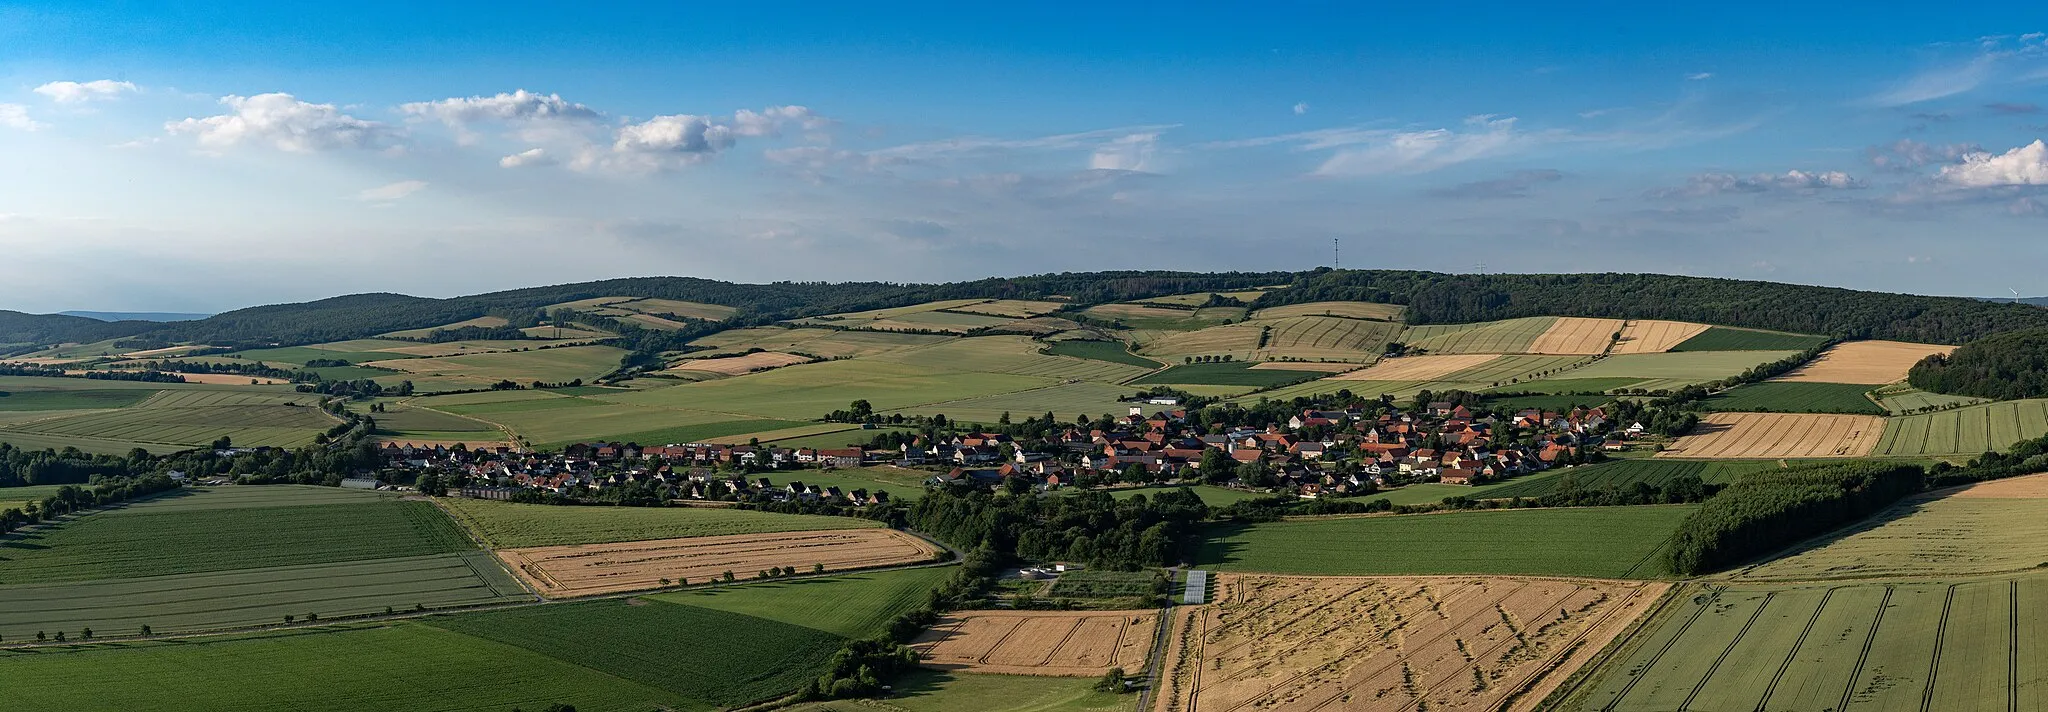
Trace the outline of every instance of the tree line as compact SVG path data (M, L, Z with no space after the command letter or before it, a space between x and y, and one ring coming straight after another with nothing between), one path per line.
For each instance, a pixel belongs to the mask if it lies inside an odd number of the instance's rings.
M2048 396L2048 329L2025 329L1990 336L1962 345L1949 355L1930 355L1911 368L1907 378L1909 385L1931 392L1996 399L2036 398Z
M1676 574L1690 576L1726 568L1864 518L1923 488L1924 471L1916 465L1869 461L1803 465L1749 474L1718 493L1680 523L1665 553L1667 565Z
M905 521L911 528L961 548L991 547L1000 557L1039 561L1068 561L1124 570L1170 565L1180 560L1198 532L1198 524L1209 515L1208 507L1190 489L1167 490L1148 498L1142 495L1120 500L1103 491L1083 491L1064 496L1029 496L1030 483L1022 478L1010 478L1001 494L966 485L934 488L909 507Z

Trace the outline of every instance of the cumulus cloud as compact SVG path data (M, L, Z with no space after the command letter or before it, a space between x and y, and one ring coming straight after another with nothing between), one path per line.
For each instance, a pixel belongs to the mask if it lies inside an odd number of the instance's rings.
M1901 139L1893 143L1866 148L1866 155L1873 166L1886 170L1909 170L1935 164L1950 163L1960 160L1963 156L1984 150L1979 145L1962 143L1937 145L1908 139Z
M1159 134L1155 133L1128 134L1096 149L1089 159L1089 168L1095 170L1109 170L1149 172L1155 169L1155 156Z
M1963 156L1960 164L1945 166L1940 170L1939 178L1952 185L1969 188L1984 188L2008 186L2031 186L2048 185L2048 146L2041 139L1998 155L1987 152L1977 152Z
M1856 189L1866 187L1862 181L1844 172L1838 171L1811 172L1796 170L1790 170L1781 174L1760 173L1748 176L1719 172L1710 172L1690 177L1684 187L1652 191L1653 198L1701 197L1728 194L1780 192L1811 194L1823 191Z
M248 97L232 95L223 97L220 102L232 110L225 114L201 118L189 118L165 124L167 132L174 135L191 135L202 147L225 148L247 143L266 145L288 152L312 152L342 148L379 148L396 145L400 135L389 126L348 115L332 104L316 104L302 101L287 93L270 93Z
M120 94L136 92L137 86L127 81L96 80L88 82L56 81L36 87L33 91L61 104L80 103L96 100L117 98Z
M1299 102L1292 106L1292 112L1296 115L1302 115L1307 114L1310 108L1308 102Z
M30 117L26 106L15 104L0 104L0 127L25 131L36 131L46 125L35 121Z
M437 120L451 127L458 128L487 121L550 120L595 120L601 118L600 113L582 104L565 101L557 94L539 94L520 89L513 92L494 95L449 98L436 101L401 104L399 110L412 118Z
M504 168L514 168L553 165L558 161L543 148L533 148L528 150L501 158L498 164Z
M426 181L414 180L406 180L360 191L357 196L358 200L366 202L391 202L403 199L425 189L429 185Z
M1518 171L1504 178L1466 183L1430 191L1432 196L1447 198L1496 199L1529 197L1531 189L1539 185L1561 181L1565 178L1562 172L1552 169Z

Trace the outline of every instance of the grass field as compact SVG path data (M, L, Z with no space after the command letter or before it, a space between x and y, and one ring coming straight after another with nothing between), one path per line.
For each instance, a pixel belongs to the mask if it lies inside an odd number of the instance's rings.
M27 446L47 443L59 447L75 441L80 448L97 451L127 450L116 445L149 446L155 450L172 450L207 444L226 435L238 445L294 447L310 443L321 432L340 422L314 406L319 396L274 389L182 386L151 392L137 389L38 390L52 403L69 399L68 393L142 393L151 395L127 407L70 414L55 410L50 418L9 423L0 433L0 440ZM109 382L79 380L83 385ZM92 448L94 442L107 447Z
M1489 397L1486 401L1487 406L1499 412L1514 413L1526 409L1532 409L1563 412L1575 407L1596 407L1615 400L1613 397L1600 395L1564 394L1544 394L1536 395L1497 397Z
M30 485L0 488L0 509L15 507L33 501L38 502L45 497L56 494L64 485Z
M504 317L484 316L437 326L389 332L379 336L397 339L414 338L424 339L430 337L435 331L460 329L466 327L475 327L492 328L505 326L509 323Z
M2018 572L2048 565L2048 519L2039 516L2048 501L2048 475L2030 475L1912 497L1867 520L1786 555L1734 573L1731 578L1746 580L1804 581L1853 578L1894 578Z
M153 395L153 391L134 389L79 389L81 390L1 391L7 395L0 396L0 411L41 411L79 409L103 409L120 408L134 405Z
M2006 448L2021 440L2048 434L2048 399L2033 399L1989 403L1937 412L1889 418L1882 437L1871 454L1878 456L1973 455Z
M1495 498L1538 497L1570 487L1585 490L1628 487L1639 482L1660 486L1680 477L1695 476L1708 483L1728 484L1748 473L1781 467L1776 461L1683 461L1634 459L1573 468L1538 478L1523 478L1503 483L1489 490L1485 496Z
M1143 304L1106 304L1088 308L1081 313L1093 318L1118 321L1131 329L1173 331L1194 331L1217 325L1227 319L1242 318L1242 310L1198 310L1182 308L1172 308ZM1233 317L1231 311L1237 312Z
M1868 385L1830 383L1769 381L1740 386L1706 399L1702 404L1707 410L1800 413L1836 413L1882 415L1888 411L1864 395L1871 389Z
M1285 370L1281 367L1253 369L1254 363L1243 362L1176 365L1137 379L1133 384L1172 384L1250 386L1260 387L1281 385L1324 376L1325 372Z
M604 400L622 404L667 408L684 408L765 417L804 420L818 418L831 411L845 409L853 400L868 400L877 411L888 411L965 398L1016 392L1054 384L1053 378L993 373L935 370L929 367L861 359L854 359L793 366L752 375L616 395L600 396Z
M1720 351L1716 352L1678 352L1647 354L1626 354L1610 356L1570 372L1571 379L1635 378L1640 380L1667 379L1689 383L1702 383L1719 380L1738 375L1755 366L1796 355L1793 351Z
M980 372L1057 379L1063 381L1082 380L1102 382L1117 382L1146 373L1154 366L1140 366L1112 361L1043 354L1041 344L1023 336L983 336L912 348L869 357L873 361L901 364L929 371Z
M1328 316L1385 321L1398 321L1404 309L1401 305L1363 302L1313 302L1260 309L1253 317L1260 319L1273 319L1297 316Z
M1362 362L1377 358L1401 327L1393 323L1338 317L1296 316L1283 318L1253 320L1181 333L1170 333L1144 342L1138 351L1142 354L1157 357L1170 363L1188 356L1230 356L1239 362L1285 358Z
M1397 339L1409 347L1436 354L1507 353L1525 353L1531 344L1557 322L1557 317L1532 317L1484 323L1410 326Z
M951 566L913 569L859 573L821 578L766 582L725 588L703 588L649 596L655 600L729 612L806 627L849 638L867 638L884 632L891 619L924 603L926 592L956 573Z
M2048 578L2036 575L2010 580L1850 585L1743 584L1726 587L1696 587L1675 592L1671 604L1600 669L1561 709L1660 712L1675 710L2027 710L2048 708L2048 623Z
M1135 702L1133 696L1093 691L1094 680L1060 677L982 674L946 671L920 670L904 677L896 685L896 696L877 701L842 701L802 705L792 708L790 712L955 712L962 709L980 712L1130 712Z
M924 492L924 480L930 477L932 473L917 470L901 469L890 466L847 469L815 470L782 473L770 479L781 485L791 481L801 481L808 485L835 486L846 492L858 489L887 491L894 499L915 500Z
M755 327L721 332L703 337L690 343L714 349L705 354L740 353L752 348L806 354L823 358L838 358L867 356L907 347L940 343L954 337L928 335L836 330L812 328Z
M1817 346L1826 341L1825 337L1729 327L1712 326L1705 331L1670 348L1675 352L1726 351L1803 351Z
M1111 362L1144 368L1158 368L1165 364L1130 353L1125 344L1117 342L1073 339L1056 342L1044 350L1046 354L1065 356Z
M1225 571L1320 575L1492 574L1590 576L1610 578L1653 577L1665 574L1654 555L1693 506L1639 506L1625 507L1507 510L1395 516L1363 516L1297 520L1247 526L1216 526L1197 555L1197 564Z
M312 488L264 486L277 492L243 493L242 487L177 491L143 502L74 517L52 525L0 539L0 584L118 579L459 552L473 548L467 538L431 504L366 493L336 499Z
M412 404L500 424L541 447L556 447L580 441L603 440L657 444L692 442L726 436L779 430L803 425L794 420L764 419L747 415L615 402L610 398L636 396L637 392L615 391L589 396L569 396L543 391L524 391L525 397L507 397L478 402L468 394L418 399Z
M1188 488L1193 491L1207 504L1213 507L1223 507L1241 500L1270 496L1266 494L1206 485L1195 485ZM1179 486L1147 486L1149 487L1123 488L1111 490L1112 496L1118 499L1127 499L1134 496L1143 495L1150 497L1155 496L1165 491L1179 489Z
M415 375L471 380L483 387L502 380L525 384L535 381L557 383L579 379L591 380L616 368L625 351L611 346L572 346L553 348L373 362L372 365L395 369Z
M620 542L704 536L877 527L877 522L845 517L793 515L731 509L678 507L660 508L534 505L461 498L440 499L456 519L495 548L518 548Z
M943 414L951 418L965 421L993 424L998 422L1002 413L1010 413L1014 419L1052 412L1058 420L1068 420L1080 414L1123 416L1131 404L1118 400L1139 391L1143 386L1119 386L1089 382L1079 382L929 404L892 411L913 415L930 415Z

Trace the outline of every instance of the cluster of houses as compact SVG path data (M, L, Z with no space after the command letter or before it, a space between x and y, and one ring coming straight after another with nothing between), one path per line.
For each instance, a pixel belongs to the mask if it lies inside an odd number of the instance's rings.
M470 496L505 498L522 488L568 493L625 485L661 487L671 498L709 500L752 499L827 501L860 505L885 501L884 493L787 483L779 487L759 472L891 465L929 470L930 485L968 481L993 486L1019 477L1042 489L1125 481L1202 480L1250 488L1292 491L1309 498L1360 493L1411 483L1482 484L1581 460L1588 449L1617 449L1644 429L1639 423L1617 428L1602 409L1526 410L1509 416L1479 415L1459 404L1432 403L1421 409L1303 410L1284 423L1192 425L1185 409L1153 411L1137 405L1107 428L1065 428L1024 443L1002 433L967 433L913 438L894 448L787 448L763 445L697 443L651 446L611 443L577 444L557 453L534 453L506 447L472 449L383 445L385 465L396 470L436 470L456 476ZM1237 464L1261 462L1259 481L1242 482ZM1205 459L1234 465L1228 475L1199 472Z

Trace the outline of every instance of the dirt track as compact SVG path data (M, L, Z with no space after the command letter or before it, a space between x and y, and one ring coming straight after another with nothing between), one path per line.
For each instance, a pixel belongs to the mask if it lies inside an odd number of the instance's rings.
M1155 611L968 611L944 617L912 644L923 656L926 667L982 673L1053 676L1098 676L1118 666L1134 674L1142 667L1151 648L1158 616Z
M1176 620L1155 712L1295 712L1351 710L1463 710L1528 709L1653 604L1667 584L1587 580L1467 577L1374 578L1225 576L1218 581L1218 602L1188 610Z
M810 573L818 563L831 572L929 561L938 551L920 538L891 529L861 529L700 537L619 543L497 550L497 556L541 594L550 597L573 597L657 588L665 585L662 580L703 583L730 571L739 579L750 579L769 567L794 566L799 573Z
M1822 414L1745 413L1713 413L1705 416L1692 434L1681 437L1670 448L1656 454L1657 458L1759 459L1857 457L1868 455L1880 439L1886 421L1877 416Z

